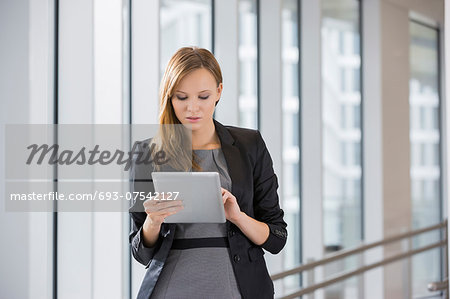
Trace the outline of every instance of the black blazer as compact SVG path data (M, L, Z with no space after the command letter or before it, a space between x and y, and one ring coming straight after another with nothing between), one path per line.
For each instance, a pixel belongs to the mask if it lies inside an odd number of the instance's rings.
M287 223L283 220L284 212L280 207L277 192L278 184L277 177L274 172L272 160L259 131L229 126L224 126L214 119L215 128L221 143L223 153L227 163L228 171L232 181L232 188L231 192L236 198L241 210L251 217L268 224L270 231L269 237L265 243L259 246L250 241L234 224L227 220L226 224L233 266L240 292L243 298L274 298L274 288L267 269L262 248L274 254L280 253L287 240ZM132 219L132 229L129 236L133 256L140 263L146 266L147 270L138 294L137 298L141 299L150 297L171 247L176 227L174 223L162 223L159 238L156 244L151 248L144 247L142 239L142 226L146 218L141 199L133 202L133 204L129 211ZM154 192L150 174L149 165L133 163L131 170L132 192ZM150 138L138 145L140 152L149 147L142 147L142 143L148 143Z

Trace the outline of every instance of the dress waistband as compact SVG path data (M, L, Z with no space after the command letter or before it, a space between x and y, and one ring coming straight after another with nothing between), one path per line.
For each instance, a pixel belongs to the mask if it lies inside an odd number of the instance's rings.
M193 248L216 247L229 247L228 237L212 237L210 238L194 238L178 239L174 239L172 245L171 249L189 249Z

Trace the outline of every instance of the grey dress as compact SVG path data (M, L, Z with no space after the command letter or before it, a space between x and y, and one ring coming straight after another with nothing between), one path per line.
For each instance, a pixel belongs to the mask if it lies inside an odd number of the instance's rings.
M164 298L241 298L234 272L232 267L229 248L225 247L209 247L207 248L171 249L165 263L151 296L151 299ZM226 223L177 223L174 239L193 238L222 237L227 237ZM228 173L226 162L221 149L208 150L193 150L200 160L201 171L218 172L220 178L221 186L226 189L231 191L231 179Z

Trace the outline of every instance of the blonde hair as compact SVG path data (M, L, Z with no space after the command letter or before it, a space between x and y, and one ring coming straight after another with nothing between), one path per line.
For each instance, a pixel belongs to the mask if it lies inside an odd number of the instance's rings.
M160 85L159 94L160 107L159 118L160 129L157 138L158 145L163 148L166 153L170 158L168 164L173 168L182 171L190 171L192 168L196 170L201 170L196 158L191 149L184 148L183 145L190 144L189 135L184 126L171 126L171 124L181 124L175 113L172 103L172 99L177 86L184 77L195 70L203 68L209 71L215 79L218 87L223 80L220 66L212 53L206 49L195 47L182 47L172 56L166 68Z

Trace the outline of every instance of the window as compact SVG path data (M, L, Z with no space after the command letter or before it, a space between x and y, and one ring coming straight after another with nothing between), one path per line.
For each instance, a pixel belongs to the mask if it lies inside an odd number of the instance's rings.
M161 50L160 69L162 74L170 58L180 47L187 46L196 46L205 48L211 51L212 47L212 15L211 17L212 7L211 0L161 0L160 13L160 44Z
M335 0L322 0L322 78L323 172L324 246L329 252L356 246L361 242L362 214L362 202L361 127L361 72L359 10L360 1L352 0L341 0L338 5ZM326 297L337 297L344 298L346 293L355 291L358 287L358 278L354 278L345 282L325 289ZM355 258L347 262L336 265L324 266L327 277L341 271L348 270L358 262Z
M439 70L438 31L430 27L411 21L410 26L410 68L411 72L410 83L410 116L411 170L412 214L413 230L435 224L441 221L441 215L440 150L439 111ZM412 257L412 284L414 297L430 295L424 286L429 282L441 280L441 269L442 261L439 249L434 249ZM433 232L413 239L413 248L418 248L440 240L439 232ZM420 126L414 126L415 122Z
M282 107L283 121L282 125L283 137L282 135L283 142L282 159L284 176L281 182L284 196L283 201L287 220L289 220L289 224L287 228L289 237L285 249L284 269L289 269L298 265L301 261L300 250L301 246L300 232L301 234L300 217L300 177L299 118L299 74L298 21L299 9L297 0L282 0L282 41L281 39L282 46ZM300 280L298 275L296 275L282 280L284 292L297 289L300 285Z
M239 0L239 54L240 72L239 109L239 126L258 129L258 66L257 25L257 0Z
M333 5L334 1L326 0L323 2L322 39L322 51L328 53L324 56L323 67L331 70L322 76L323 111L329 113L323 113L324 133L324 159L328 161L332 159L340 159L329 163L324 163L324 173L335 172L332 165L344 165L350 167L357 167L360 171L361 165L361 118L360 114L361 108L360 82L361 70L359 50L355 50L355 41L360 41L359 14L359 1L343 1L339 6ZM337 188L324 183L324 201L331 200L327 194L336 194ZM361 170L356 177L348 171L340 171L337 175L344 179L348 178L361 181ZM338 36L340 42L346 43L336 48L332 43L332 36ZM333 145L334 144L341 144L341 156L333 155L334 150ZM335 81L341 82L341 93L336 93L332 86ZM354 235L353 245L359 242L361 234ZM336 124L335 119L339 119L342 127L327 128ZM332 109L335 105L340 105L341 109ZM359 134L352 134L356 129ZM356 217L361 218L360 211ZM345 49L354 49L351 52ZM338 140L338 143L333 140Z

